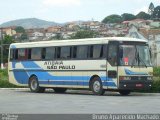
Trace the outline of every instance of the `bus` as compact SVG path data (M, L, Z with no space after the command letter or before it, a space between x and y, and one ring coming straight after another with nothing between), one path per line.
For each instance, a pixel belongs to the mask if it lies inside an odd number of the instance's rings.
M129 95L132 91L137 90L149 90L152 85L153 73L153 69L151 61L151 54L148 43L146 40L124 37L109 37L105 38L93 38L70 40L56 40L35 42L19 43L14 43L10 45L9 52L8 66L9 80L10 83L20 86L28 86L32 92L40 93L45 91L46 88L53 88L56 93L64 93L68 89L87 89L92 91L96 95L103 95L107 91L114 91L118 92L122 95Z

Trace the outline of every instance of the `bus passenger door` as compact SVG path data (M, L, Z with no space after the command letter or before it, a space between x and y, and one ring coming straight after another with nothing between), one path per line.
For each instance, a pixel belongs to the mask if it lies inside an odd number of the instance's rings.
M108 52L107 56L108 54L107 59L107 71L106 75L107 73L107 78L106 85L108 89L117 89L118 77L118 50L119 42L115 41L109 41L108 45L107 54Z

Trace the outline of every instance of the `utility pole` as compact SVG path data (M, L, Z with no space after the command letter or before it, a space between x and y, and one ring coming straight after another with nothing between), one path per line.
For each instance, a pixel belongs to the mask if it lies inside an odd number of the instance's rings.
M1 69L4 69L3 62L3 28L0 28L0 32L1 36L0 35L1 39Z

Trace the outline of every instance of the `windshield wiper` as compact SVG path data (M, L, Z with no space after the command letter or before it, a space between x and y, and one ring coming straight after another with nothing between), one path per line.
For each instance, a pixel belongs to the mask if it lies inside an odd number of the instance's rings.
M143 60L139 55L139 54L138 52L137 56L139 60L140 61L144 64L147 69L147 66L145 62Z
M131 67L131 68L135 65L134 62L137 61L138 57L137 56L137 50L136 48L135 55L135 56L132 62ZM138 60L138 64L139 66L139 62Z

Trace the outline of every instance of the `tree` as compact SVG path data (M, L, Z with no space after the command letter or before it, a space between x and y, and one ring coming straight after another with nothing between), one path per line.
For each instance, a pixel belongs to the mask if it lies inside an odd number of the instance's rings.
M23 33L20 38L21 40L25 40L28 39L28 35L25 33Z
M63 40L63 37L61 33L57 33L56 36L52 37L51 40L53 39L56 40Z
M142 11L136 15L136 18L143 19L145 19L146 20L151 18L152 17L148 14Z
M14 42L14 41L11 36L7 35L5 35L3 39L3 61L5 64L8 60L8 59L9 45Z
M122 16L122 20L125 21L136 19L136 16L132 14L126 13L125 13L120 16Z
M25 29L23 27L19 26L15 28L15 31L18 33L25 33Z
M90 30L82 30L84 31L79 31L76 33L74 33L76 34L72 36L71 39L76 39L89 38L94 38L98 36L98 33Z
M105 18L104 18L102 22L105 23L118 23L122 22L122 17L118 15L114 14L109 16L108 16Z
M148 13L152 16L152 15L154 11L154 4L151 2L148 9Z
M158 20L160 20L160 6L157 6L154 10L153 15L153 19Z

